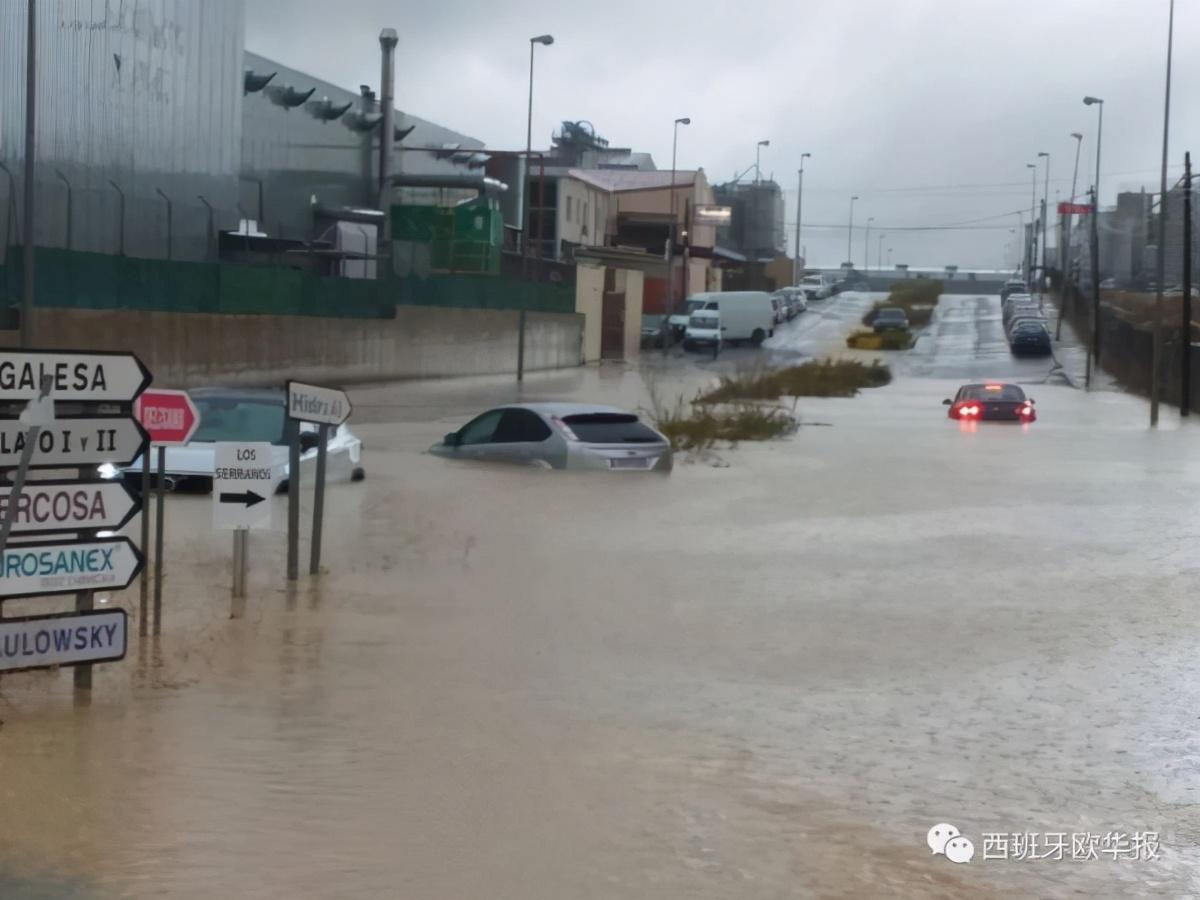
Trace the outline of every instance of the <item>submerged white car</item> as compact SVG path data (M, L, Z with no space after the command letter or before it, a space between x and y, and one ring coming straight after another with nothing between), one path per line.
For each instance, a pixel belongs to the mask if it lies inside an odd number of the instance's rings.
M200 415L200 424L191 441L185 446L165 448L164 486L169 490L206 493L212 490L216 442L264 442L272 444L272 466L278 491L286 490L289 469L288 448L284 443L285 425L285 395L282 391L230 388L200 388L188 392ZM326 451L326 482L357 481L365 477L362 459L362 442L344 424L330 430ZM312 484L320 436L316 425L301 422L300 435L302 483ZM121 468L107 464L99 466L98 474L105 479L121 478L135 490L140 490L142 481L142 460L140 456L130 466ZM156 450L151 450L151 485L156 485L158 459Z
M671 471L673 459L670 443L665 436L639 420L637 415L615 407L573 403L527 403L498 407L483 413L430 448L432 454L451 459L491 461L559 469L583 469L621 471Z

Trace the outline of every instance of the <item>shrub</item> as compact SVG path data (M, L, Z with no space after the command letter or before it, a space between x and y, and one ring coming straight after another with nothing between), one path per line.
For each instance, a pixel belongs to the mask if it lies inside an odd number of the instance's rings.
M722 377L719 386L698 399L705 403L716 403L734 400L775 400L782 396L795 396L852 397L862 388L882 386L891 381L890 369L876 361L868 365L856 360L825 360L812 361L796 366L773 370L761 370Z
M733 445L742 440L768 440L793 432L797 422L788 411L778 407L742 402L727 409L717 408L697 403L686 406L680 397L673 407L662 407L655 401L654 417L656 426L670 441L674 450L703 450L711 448L719 441L726 441Z
M884 301L876 302L871 309L862 317L862 323L868 327L872 325L877 311L884 306L900 307L905 310L911 328L922 328L931 321L933 310L942 291L943 284L940 280L924 279L913 279L893 283L888 298Z

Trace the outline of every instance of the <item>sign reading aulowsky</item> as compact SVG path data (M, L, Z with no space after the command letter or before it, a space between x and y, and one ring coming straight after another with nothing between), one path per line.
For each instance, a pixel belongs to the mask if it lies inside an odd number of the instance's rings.
M320 424L341 425L349 418L352 410L347 395L342 391L289 380L287 387L288 416L296 420Z
M133 418L60 418L43 427L39 435L31 464L32 468L64 468L108 462L118 466L128 465L146 449L149 437ZM27 426L14 419L0 421L0 468L15 468L18 464L27 439Z
M68 666L94 662L116 661L125 657L127 640L127 616L122 608L0 620L0 672L48 666Z
M267 502L274 492L278 481L278 475L274 467L272 444L264 442L218 442L215 446L215 463L212 494L214 527L218 529L256 529L271 527L271 504Z
M42 376L47 375L51 378L50 398L57 400L124 402L133 401L150 383L152 377L135 355L127 353L0 350L0 400L30 400L39 396Z
M98 590L121 590L128 586L141 570L144 562L143 556L127 537L69 542L46 542L11 544L0 553L0 598L28 597Z
M12 532L17 533L45 533L84 530L116 530L124 526L141 508L141 503L121 481L56 481L25 482L14 504ZM9 503L10 485L0 482L0 518L4 515Z
M155 446L184 445L189 441L200 423L199 412L186 391L154 389L143 392L135 402L135 415L150 436L151 443Z

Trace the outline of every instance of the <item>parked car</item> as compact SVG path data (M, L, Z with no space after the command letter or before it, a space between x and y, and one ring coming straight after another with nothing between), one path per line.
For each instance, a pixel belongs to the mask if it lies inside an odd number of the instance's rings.
M640 420L636 414L612 406L572 403L529 403L503 406L486 411L430 448L432 454L450 459L486 461L564 469L623 471L670 471L673 463L671 445L666 437Z
M1000 291L1000 296L1002 301L1007 299L1011 294L1018 293L1029 294L1029 287L1022 281L1018 279L1014 279L1005 282Z
M719 354L722 344L722 334L720 312L716 310L702 309L696 311L690 319L683 340L683 347L684 351L697 350L711 350L714 358Z
M1043 314L1042 309L1035 303L1018 303L1020 304L1006 305L1002 313L1002 319L1006 326L1016 317L1033 315L1040 316Z
M664 321L666 317L660 314L654 315L643 315L642 319L641 342L642 347L662 348L665 335Z
M701 308L716 309L716 301L710 298L717 297L716 293L703 293L691 296L685 301L683 310L672 314L669 318L669 325L676 340L681 340L686 328L689 319L696 310Z
M188 392L199 413L200 423L191 441L183 446L165 447L164 487L170 491L211 493L215 462L215 443L228 441L269 443L273 446L271 463L277 490L285 490L289 471L288 448L285 442L286 396L283 391L234 388L199 388ZM330 428L326 450L327 482L362 480L365 476L362 457L362 442L344 425ZM314 469L320 440L317 426L301 422L300 436L302 483L310 479L309 470ZM129 466L121 468L106 463L98 468L98 475L105 480L123 479L133 489L140 490L142 481L142 462L140 457Z
M1033 320L1023 320L1013 325L1008 334L1010 350L1013 355L1047 356L1053 353L1052 343L1048 327L1044 322Z
M882 307L876 313L873 320L873 328L876 333L897 330L908 330L910 326L904 309L897 307Z
M773 296L779 297L783 302L786 319L790 321L806 309L807 307L803 297L803 292L797 287L784 287L774 292Z
M1018 326L1022 324L1031 322L1039 324L1044 327L1048 327L1046 317L1039 312L1032 312L1015 316L1008 321L1005 325L1006 332L1010 334Z
M769 295L773 310L773 317L775 325L782 324L787 321L786 308L783 298L777 295Z
M811 273L803 276L800 285L808 301L828 299L833 293L833 278L829 275L818 273Z
M723 343L749 341L758 345L774 333L775 322L773 305L768 293L755 291L735 291L731 292L709 292L696 294L688 299L689 306L693 301L697 304L693 309L719 309L721 319Z
M1118 288L1118 283L1116 279L1112 277L1108 277L1100 281L1099 287L1104 290L1114 290Z

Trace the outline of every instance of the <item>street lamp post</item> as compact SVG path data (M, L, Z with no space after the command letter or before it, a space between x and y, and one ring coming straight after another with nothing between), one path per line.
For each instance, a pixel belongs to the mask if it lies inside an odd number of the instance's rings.
M848 239L847 262L852 263L852 245L853 219L854 203L860 198L856 195L850 198L850 206L848 230Z
M19 328L19 340L21 348L29 348L33 341L33 303L35 284L35 204L36 192L35 173L36 151L36 106L37 92L36 76L37 66L36 45L36 0L29 0L27 7L26 62L26 89L24 163L23 229L24 235L22 262L23 276Z
M1048 259L1047 241L1048 207L1048 184L1050 165L1050 152L1039 152L1037 157L1045 159L1044 187L1043 200L1041 212L1042 226L1042 256L1041 277L1039 281L1039 287L1044 286Z
M1062 232L1060 238L1060 267L1062 274L1062 288L1060 292L1060 304L1058 320L1056 326L1055 340L1061 339L1061 329L1068 291L1067 283L1069 272L1072 268L1069 251L1074 219L1074 214L1069 214L1062 219ZM1076 196L1078 168L1083 134L1074 131L1070 136L1077 142L1070 198L1071 204L1075 202ZM1073 289L1069 296L1075 297Z
M531 157L532 149L532 111L534 67L534 49L537 44L548 46L553 44L554 40L553 35L544 34L530 38L530 54L527 123L527 135L526 158L522 190L524 199L523 234L522 246L523 254L523 263L529 259L529 237L531 230L531 211L528 169L528 161Z
M893 248L889 247L887 251L887 265L890 269L892 258Z
M1150 426L1157 427L1159 415L1160 395L1160 374L1163 338L1162 331L1166 230L1169 205L1168 201L1167 172L1173 34L1174 0L1170 0L1167 50L1161 171L1159 230L1156 269L1156 296L1154 326L1152 346ZM1190 352L1188 335L1184 335L1184 352ZM1190 255L1192 249L1185 245L1182 252Z
M869 240L871 224L874 220L874 217L869 217L866 224L864 236L864 272L869 272Z
M1091 338L1089 345L1090 364L1086 371L1085 386L1090 388L1092 366L1099 367L1100 303L1098 244L1098 222L1100 199L1100 169L1102 142L1103 99L1086 95L1082 100L1085 105L1099 105L1096 145L1096 161L1091 195L1092 209L1090 220L1090 261L1092 289Z
M801 224L802 218L802 201L804 166L804 160L811 157L810 153L801 153L801 163L798 173L798 188L796 214L795 241L793 272L793 285L800 285L800 269Z
M877 267L882 273L883 265L883 243L886 236L885 233L881 233L878 238L877 259Z
M1031 221L1029 238L1026 244L1026 275L1032 291L1034 283L1034 270L1036 258L1036 233L1037 229L1036 206L1036 164L1026 164L1027 168L1031 170Z
M675 308L674 263L674 249L676 241L677 220L675 183L676 179L676 164L678 129L679 125L690 125L690 117L682 117L674 120L673 132L670 199L670 223L666 256L667 281L666 306L662 329L662 340L664 356L668 352L670 340L670 318Z

